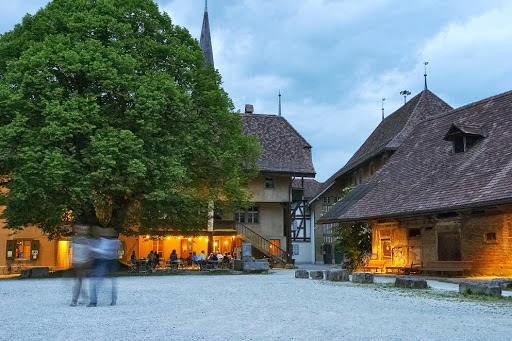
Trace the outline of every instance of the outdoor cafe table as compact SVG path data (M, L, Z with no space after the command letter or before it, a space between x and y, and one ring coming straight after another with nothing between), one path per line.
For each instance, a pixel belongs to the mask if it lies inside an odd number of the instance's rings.
M217 269L221 261L219 260L214 260L208 259L207 262L207 268L213 269Z
M139 258L141 259L137 259L136 262L137 272L140 273L144 273L148 272L149 269L148 268L147 259L143 258Z

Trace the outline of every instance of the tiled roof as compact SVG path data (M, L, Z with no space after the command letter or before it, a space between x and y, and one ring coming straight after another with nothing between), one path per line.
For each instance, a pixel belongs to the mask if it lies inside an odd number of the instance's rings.
M315 171L312 160L311 146L282 116L255 114L241 114L242 120L242 127L244 134L250 135L252 134L256 135L263 150L258 163L261 172L284 173L298 176L315 177Z
M294 179L292 183L292 188L295 189L304 189L304 197L306 200L312 198L312 197L319 189L322 184L322 183L319 182L313 179Z
M442 100L429 90L424 90L412 98L403 106L385 118L377 127L362 145L343 167L329 178L315 195L317 197L334 184L338 178L366 162L381 154L387 150L396 150L419 122L431 116L452 110L452 107Z
M425 120L417 125L413 134L409 135L387 164L365 184L372 188L354 202L352 193L338 203L319 220L326 222L357 220L412 215L491 205L499 203L512 203L512 91L510 91ZM478 142L465 152L453 153L452 142L443 139L452 126L463 127L480 127L487 133ZM347 200L352 201L351 205L343 204Z

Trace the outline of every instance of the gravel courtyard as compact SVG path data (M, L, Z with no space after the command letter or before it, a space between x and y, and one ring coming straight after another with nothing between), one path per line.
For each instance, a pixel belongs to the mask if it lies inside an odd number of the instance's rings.
M109 281L105 280L96 309L83 306L69 307L72 279L17 280L0 280L1 323L4 327L0 339L5 340L265 340L512 340L512 299L477 301L457 296L446 296L446 290L432 289L425 291L402 290L383 285L361 285L301 279L294 279L294 270L276 270L267 275L146 276L122 277L118 278L119 300L116 306L109 306Z

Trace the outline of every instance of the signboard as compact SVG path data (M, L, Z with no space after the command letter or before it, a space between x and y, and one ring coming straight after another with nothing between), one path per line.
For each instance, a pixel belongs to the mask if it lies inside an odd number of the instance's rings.
M253 257L252 256L252 243L248 242L242 242L242 259L249 258Z

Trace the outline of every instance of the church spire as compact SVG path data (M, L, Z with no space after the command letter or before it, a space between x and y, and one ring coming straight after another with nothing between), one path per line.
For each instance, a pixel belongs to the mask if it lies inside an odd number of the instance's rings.
M205 0L205 7L203 19L201 35L200 40L200 46L202 50L205 57L206 61L214 67L213 54L211 40L210 30L207 4L207 0Z

